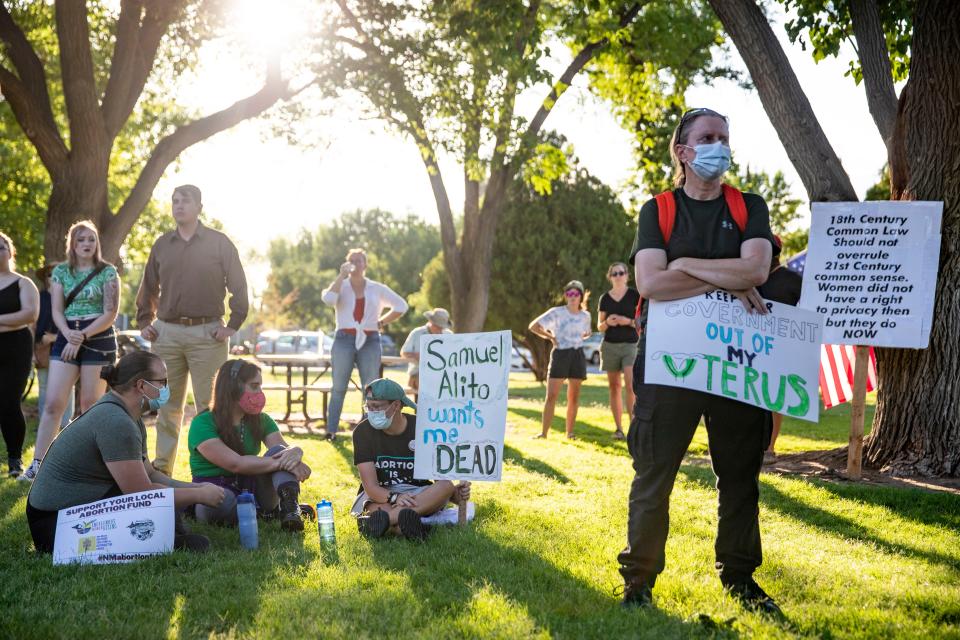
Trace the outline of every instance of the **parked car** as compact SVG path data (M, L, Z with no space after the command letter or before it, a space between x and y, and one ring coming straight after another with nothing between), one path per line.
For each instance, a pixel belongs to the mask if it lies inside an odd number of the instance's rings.
M390 335L381 333L380 339L381 345L382 355L389 356L399 356L399 348L394 339Z
M603 337L603 333L595 332L583 342L582 349L588 362L593 365L600 365L600 347Z
M399 348L393 338L385 333L380 335L382 355L389 356L395 356L399 355ZM333 335L324 334L323 343L324 353L329 354L331 353L334 338Z
M530 369L530 364L532 361L532 354L528 348L513 343L511 354L511 362L510 366L511 370L521 371Z
M320 356L324 354L324 333L319 331L267 331L259 335L254 351L255 355L268 354L307 354Z
M139 330L124 330L116 332L118 348L118 356L120 357L136 351L150 351L151 347L151 342L143 338Z

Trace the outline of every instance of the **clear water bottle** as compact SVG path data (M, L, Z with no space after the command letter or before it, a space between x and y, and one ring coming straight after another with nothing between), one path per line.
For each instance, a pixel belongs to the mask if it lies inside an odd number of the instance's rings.
M323 500L317 504L317 515L318 529L321 547L325 552L336 550L336 540L334 518L332 503L328 500Z
M240 540L242 547L249 550L258 548L258 529L254 496L247 491L243 491L237 498L237 507L238 527L240 536Z

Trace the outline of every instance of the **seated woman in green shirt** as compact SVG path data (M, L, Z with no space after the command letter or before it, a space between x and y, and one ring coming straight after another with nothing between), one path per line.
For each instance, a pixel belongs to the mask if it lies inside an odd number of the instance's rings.
M188 438L191 472L195 482L210 482L226 489L224 501L217 507L196 506L197 521L233 524L237 523L236 496L243 491L254 493L260 514L279 515L283 530L302 531L304 526L298 501L301 483L311 475L311 469L302 461L303 451L286 443L273 419L262 411L265 405L260 368L251 363L236 359L227 361L219 369L215 380L213 404L210 409L197 415L191 422ZM266 454L260 456L261 443L267 446Z
M108 498L158 488L174 487L174 501L177 511L196 503L215 510L222 502L226 492L219 486L176 481L155 469L147 458L146 435L142 414L158 408L169 398L165 363L154 353L139 351L124 356L114 365L103 366L100 376L110 385L110 391L60 433L51 445L28 496L26 508L27 519L37 552L51 553L54 546L57 518L59 510ZM201 536L178 531L174 540L175 548L205 550L210 541Z

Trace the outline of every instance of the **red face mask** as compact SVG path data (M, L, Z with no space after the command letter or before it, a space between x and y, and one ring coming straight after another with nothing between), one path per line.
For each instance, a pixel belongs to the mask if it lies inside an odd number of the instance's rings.
M266 403L266 398L264 392L253 392L245 391L239 399L238 404L243 411L249 415L257 415L261 413Z

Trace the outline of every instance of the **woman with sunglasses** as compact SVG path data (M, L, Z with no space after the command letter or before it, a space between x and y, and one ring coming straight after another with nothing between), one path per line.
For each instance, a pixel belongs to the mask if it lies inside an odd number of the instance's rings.
M601 296L599 303L598 322L598 330L603 333L600 352L600 369L606 372L608 379L610 404L615 424L614 439L622 440L626 439L622 430L623 400L621 390L626 389L626 405L631 411L635 400L632 381L633 366L636 358L638 335L635 324L635 315L640 296L637 290L628 286L629 272L627 265L622 262L616 262L608 267L607 277L612 286L611 290ZM621 375L624 382L621 387Z
M155 469L147 458L147 437L142 415L163 405L169 397L166 368L161 358L149 352L139 351L124 356L116 364L102 367L101 376L111 389L101 399L64 429L52 443L33 483L27 499L26 516L37 552L49 553L53 551L58 510L109 498L159 488L173 487L175 507L178 511L190 505L201 504L215 509L224 499L224 490L212 484L198 484L176 481ZM178 531L174 539L175 548L202 551L210 545L205 537Z
M675 166L675 189L645 203L639 213L637 235L631 254L638 290L644 301L639 322L640 338L634 370L635 406L627 441L636 474L630 491L627 547L617 556L624 581L623 606L649 606L652 602L652 588L665 563L665 548L669 523L669 499L678 469L701 419L706 425L711 460L719 492L718 530L715 546L715 565L725 591L747 608L776 616L780 608L752 578L762 561L758 504L759 492L758 477L771 428L771 412L729 398L677 387L644 383L646 300L678 300L723 289L739 299L749 313L767 313L757 288L767 280L774 248L767 205L760 196L723 189L722 177L731 164L728 119L711 109L696 109L685 113L676 127L669 147ZM674 209L672 232L668 234L660 226L661 201L664 214ZM677 337L678 352L683 350L682 336Z
M300 483L311 476L311 469L302 461L303 451L286 443L273 419L263 411L266 400L262 388L261 368L249 362L235 358L223 364L216 375L212 408L199 414L191 422L188 438L191 473L195 482L210 482L226 489L224 503L214 508L198 506L195 513L198 521L225 524L237 524L236 498L243 491L254 493L259 513L280 519L282 530L302 531L304 527L299 503ZM267 447L266 453L260 456L261 444Z
M582 349L583 340L590 336L592 322L587 306L589 295L580 281L572 280L564 288L565 304L549 309L529 324L529 331L551 342L553 346L550 357L547 390L542 420L542 432L535 438L547 438L553 418L556 401L564 381L568 380L567 391L566 436L570 440L575 439L574 429L578 408L581 383L587 377L585 356Z

